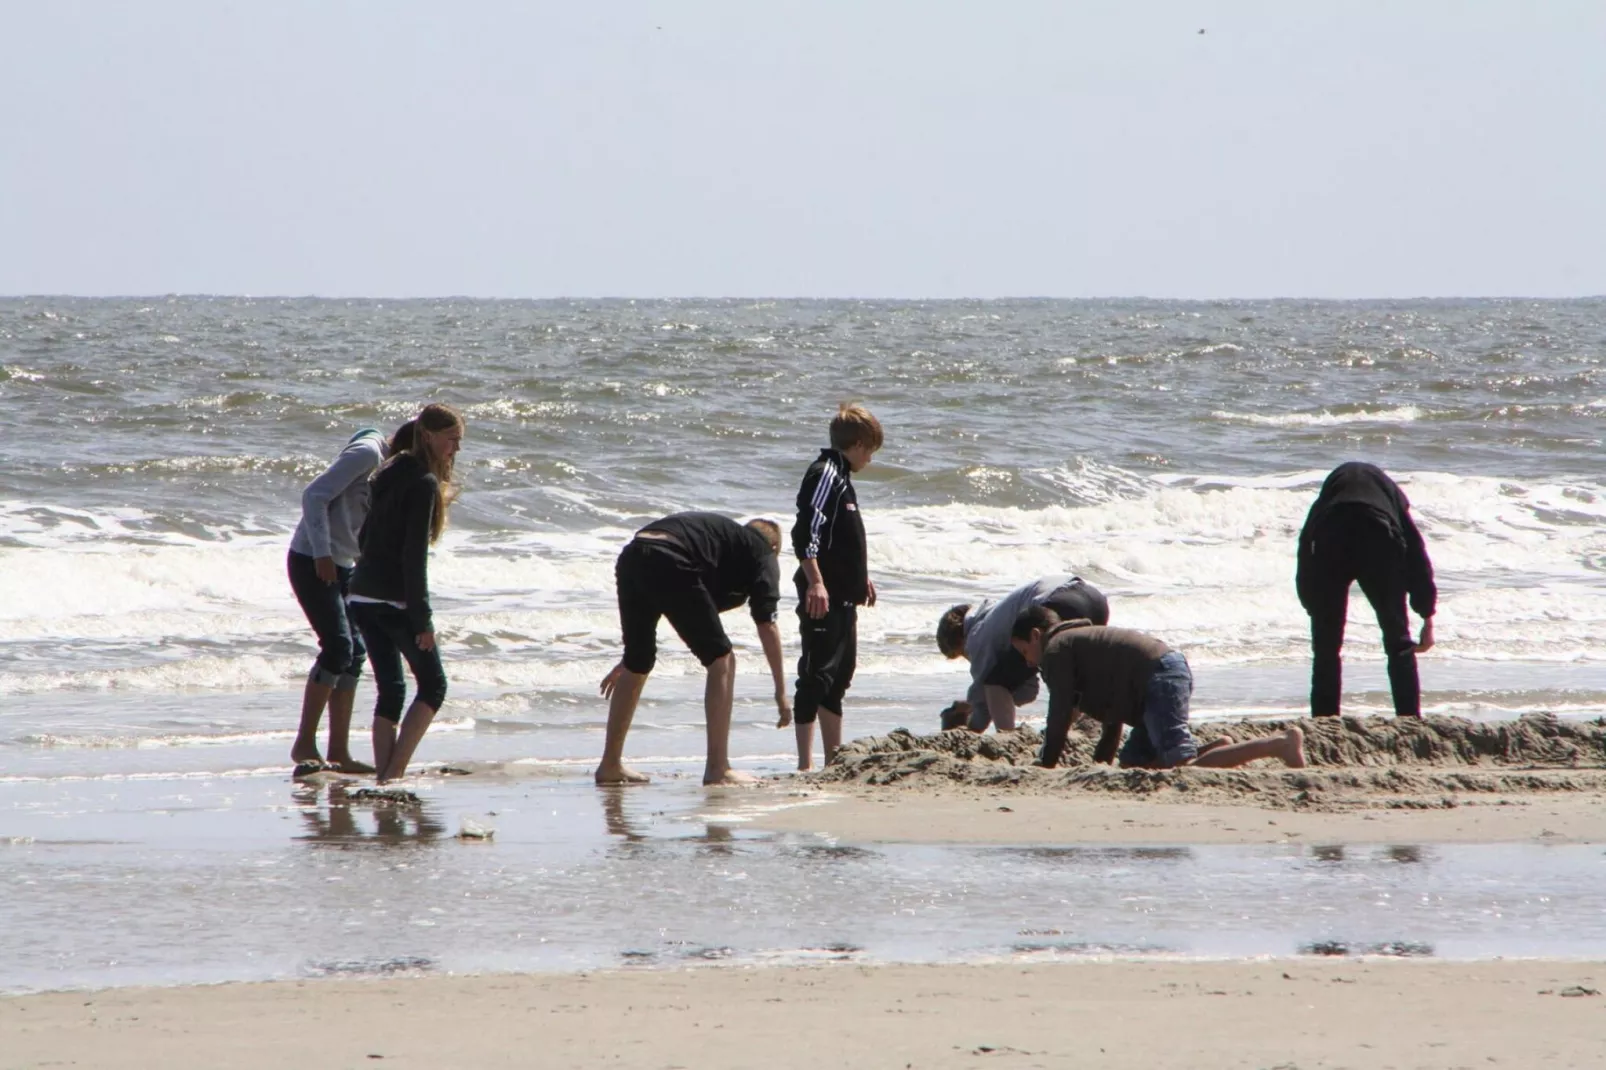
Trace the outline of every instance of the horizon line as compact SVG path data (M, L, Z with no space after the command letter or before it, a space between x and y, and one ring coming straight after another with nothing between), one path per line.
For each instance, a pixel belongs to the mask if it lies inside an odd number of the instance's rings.
M1294 302L1313 303L1443 302L1501 301L1570 302L1606 299L1606 293L1560 295L1483 294L1340 297L1291 295L1247 297L1241 296L1189 297L1130 295L1054 296L1050 295L936 296L770 295L612 295L486 296L463 293L418 294L403 295L290 293L241 293L194 291L171 291L155 293L86 293L52 292L0 294L0 300L113 300L117 301L186 299L280 301L451 301L500 302L857 302L873 303L1020 302L1049 301L1088 302L1160 302L1198 304Z

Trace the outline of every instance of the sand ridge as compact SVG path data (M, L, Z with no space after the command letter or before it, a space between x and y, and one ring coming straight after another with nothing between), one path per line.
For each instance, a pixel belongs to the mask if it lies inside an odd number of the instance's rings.
M1294 724L1305 730L1310 768L1293 771L1266 761L1238 769L1124 770L1092 763L1095 724L1086 720L1072 732L1060 767L1049 771L1033 765L1042 737L1034 728L982 736L960 729L921 736L903 729L844 745L832 765L803 779L816 783L914 787L960 784L1031 793L1089 792L1133 796L1157 795L1203 802L1248 803L1276 809L1435 808L1456 806L1460 796L1529 795L1540 793L1606 793L1606 719L1566 721L1542 713L1504 722L1475 722L1461 718L1354 718L1205 722L1194 727L1201 744L1220 739L1236 742L1275 734Z

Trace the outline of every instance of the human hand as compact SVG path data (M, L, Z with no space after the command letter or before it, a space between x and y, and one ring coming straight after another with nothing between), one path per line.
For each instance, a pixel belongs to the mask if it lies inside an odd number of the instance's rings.
M337 580L339 574L331 556L323 556L315 559L315 572L319 580L328 585L333 585Z
M1433 618L1424 619L1419 638L1415 649L1417 653L1423 653L1431 649L1434 645L1434 640Z
M823 617L827 614L829 607L829 597L823 582L809 585L805 595L805 611L810 618L818 619Z
M605 676L600 685L599 691L603 698L610 698L617 687L620 679L626 671L624 664L620 662Z
M877 601L877 594L874 582L867 579L867 593L866 604L869 608L875 606Z
M436 640L434 632L430 630L418 634L415 638L416 645L422 651L430 651L434 649L436 645Z
M790 701L784 692L777 692L775 697L778 713L778 719L776 727L780 729L791 725L793 717Z

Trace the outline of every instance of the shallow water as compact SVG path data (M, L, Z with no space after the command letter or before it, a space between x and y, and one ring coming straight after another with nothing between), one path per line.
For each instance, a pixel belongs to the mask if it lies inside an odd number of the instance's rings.
M1035 961L1111 955L1218 957L1375 953L1470 959L1510 956L1592 957L1606 954L1606 852L1597 846L1076 846L854 845L815 836L753 832L746 824L767 807L819 804L788 795L786 788L702 790L682 769L645 788L600 790L561 768L527 766L505 772L420 780L417 809L353 802L337 788L296 786L269 775L13 783L0 786L11 834L0 842L0 932L7 933L0 991L416 972L543 971L720 963ZM473 824L495 830L488 842L458 838Z
M562 759L601 722L595 687L618 653L611 562L634 525L679 507L790 517L797 484L839 399L862 398L885 420L888 444L858 481L881 604L863 615L854 732L925 726L962 685L963 668L938 657L930 634L948 604L992 597L1045 572L1078 571L1110 594L1116 622L1153 631L1190 655L1199 716L1294 712L1304 705L1308 628L1292 592L1294 536L1324 471L1352 455L1379 461L1404 479L1441 577L1440 647L1423 666L1426 709L1479 716L1606 709L1606 493L1597 464L1606 412L1602 300L1369 302L340 301L177 298L115 300L0 298L0 402L13 417L0 489L0 776L63 747L123 750L130 769L150 767L142 748L210 750L253 735L282 762L282 738L313 647L283 574L301 489L359 425L395 426L427 398L454 402L468 415L462 498L430 570L453 688L446 716L473 724L471 752ZM638 754L685 757L699 750L696 668L666 628ZM1346 654L1352 712L1388 708L1375 627L1357 599ZM750 624L732 613L728 625L745 663L737 684L759 724L767 688ZM735 754L756 762L777 749L765 732L740 737Z

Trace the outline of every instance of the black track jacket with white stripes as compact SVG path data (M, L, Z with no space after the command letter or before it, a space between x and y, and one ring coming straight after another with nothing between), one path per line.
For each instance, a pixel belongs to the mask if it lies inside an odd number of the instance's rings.
M799 559L815 558L830 599L861 605L867 601L868 589L865 533L846 456L834 449L825 449L805 473L797 500L797 519L792 531L793 549ZM801 591L807 588L807 581L800 566L795 579Z

